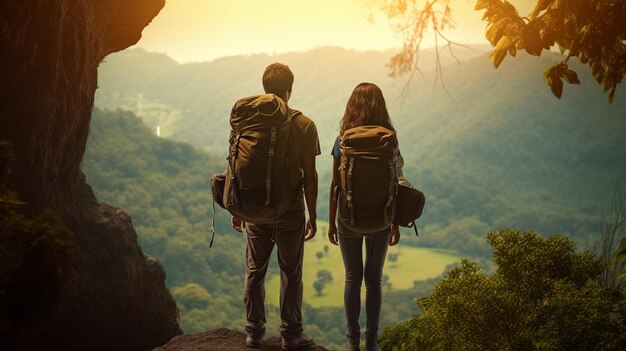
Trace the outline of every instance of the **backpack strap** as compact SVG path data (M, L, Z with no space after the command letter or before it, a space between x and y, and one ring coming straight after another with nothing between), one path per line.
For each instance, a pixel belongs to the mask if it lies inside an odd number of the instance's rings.
M390 223L393 220L395 209L393 205L393 201L395 196L394 186L397 181L395 175L395 157L388 162L389 167L390 177L388 189L388 199L386 205L384 209L384 218L386 223Z
M276 126L271 126L271 136L269 152L268 162L266 170L266 176L265 180L266 186L266 197L265 206L269 206L271 198L271 190L272 186L271 182L273 167L273 163L275 156L276 151L277 135L277 130ZM302 113L298 111L290 109L287 105L286 116L288 123L285 145L287 145L291 128L291 124L292 118Z
M351 225L355 226L355 222L354 209L352 199L352 174L355 158L349 158L348 164L346 184L347 190L346 188L347 193L346 200L349 211L350 221Z
M235 140L233 140L233 145L230 151L228 158L228 165L230 168L230 181L229 186L231 189L230 193L233 199L233 203L238 203L236 187L233 186L236 180L235 175L236 157L237 159L239 149L239 145L241 136L240 132L233 129L231 132L231 138Z
M275 152L275 147L277 139L276 136L277 130L275 126L271 126L271 138L269 152L268 162L266 170L266 177L265 181L266 185L266 199L265 206L268 206L270 204L271 190L271 180L273 163Z
M215 206L215 202L214 198L212 202L213 212L212 223L211 228L212 236L209 247L211 248L212 247L215 235L215 217L216 213Z
M418 231L414 220L412 223L409 223L408 228L413 228L415 232L417 238L418 237L419 237Z

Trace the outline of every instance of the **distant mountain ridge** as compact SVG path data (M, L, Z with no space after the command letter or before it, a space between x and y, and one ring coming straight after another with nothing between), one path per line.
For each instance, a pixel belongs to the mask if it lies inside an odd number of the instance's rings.
M96 95L96 106L103 108L124 107L138 113L136 100L139 93L172 107L184 109L179 123L172 130L172 138L216 151L224 151L223 138L227 138L228 132L227 117L234 102L241 97L262 93L261 76L266 65L275 61L288 63L295 75L294 90L290 104L316 119L321 134L335 130L350 92L359 82L368 81L378 84L386 94L388 100L400 98L398 88L404 84L404 79L394 80L387 76L386 65L394 51L359 51L333 47L321 47L302 53L289 53L273 56L262 54L226 57L207 62L184 64L178 64L164 54L150 53L138 48L112 55L101 66L99 72L99 89ZM463 61L486 52L486 46L476 46L473 51L466 49L458 50L457 57ZM432 67L434 53L426 52L421 59L424 67ZM443 55L444 64L453 62L454 58ZM128 100L119 93L132 95L134 99ZM207 135L206 130L212 130L211 135Z
M317 123L323 153L318 162L322 200L330 175L330 151L347 100L354 86L363 81L377 83L384 92L406 162L406 174L427 193L427 205L421 224L423 235L416 244L452 248L479 255L488 255L488 249L482 237L487 231L504 227L536 230L544 234L556 233L571 234L580 244L590 244L599 227L602 211L608 202L615 184L626 179L626 143L621 142L626 130L626 104L622 88L611 105L584 66L577 66L582 86L566 86L562 100L554 99L543 79L543 68L560 60L558 55L548 54L538 59L520 54L515 58L508 58L497 71L487 58L487 48L483 46L474 51L458 52L459 65L450 57L444 62L443 79L435 85L431 55L426 51L422 56L423 75L413 76L406 99L402 100L402 90L408 78L390 79L385 66L393 52L364 52L327 47L300 53L227 57L203 63L179 64L163 55L148 53L138 49L113 55L99 68L100 84L96 104L105 108L122 107L137 111L137 99L145 101L142 117L147 125L160 124L166 136L206 148L220 156L225 155L229 112L235 99L262 92L261 75L268 62L279 61L289 64L296 77L291 105L312 118ZM323 219L326 215L326 201L320 200L318 212Z

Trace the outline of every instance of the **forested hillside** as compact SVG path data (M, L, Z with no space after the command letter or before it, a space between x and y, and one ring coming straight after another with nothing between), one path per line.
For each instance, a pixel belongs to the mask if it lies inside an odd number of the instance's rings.
M626 179L626 144L620 141L626 133L626 100L620 91L610 106L584 66L579 69L582 86L567 86L560 101L551 95L540 74L531 75L527 72L539 72L558 57L547 55L538 61L519 55L515 62L507 59L497 72L484 53L485 47L478 47L473 51L457 52L461 65L447 58L443 73L447 92L429 69L432 56L427 50L422 57L423 76L417 74L411 82L409 93L402 100L403 79L395 80L387 77L385 65L392 52L360 52L334 48L321 48L302 53L227 57L209 62L180 65L163 55L137 49L113 55L99 68L100 88L97 93L97 105L110 108L122 107L137 112L154 131L158 124L162 136L179 140L225 155L229 110L237 98L262 92L261 73L268 62L279 61L289 64L296 77L291 105L313 118L318 125L323 154L319 159L320 187L324 194L329 179L330 151L347 98L356 84L365 80L379 84L386 96L389 110L399 134L408 177L427 194L427 206L420 222L422 237L411 244L454 249L476 256L489 257L490 250L483 237L489 230L508 227L568 235L585 248L592 245L598 231L601 214L616 183ZM319 200L318 213L325 218L327 202Z

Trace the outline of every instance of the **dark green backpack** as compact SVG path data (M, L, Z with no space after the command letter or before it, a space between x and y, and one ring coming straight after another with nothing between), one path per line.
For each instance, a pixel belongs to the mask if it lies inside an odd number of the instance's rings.
M288 108L287 104L280 98L272 94L265 94L245 98L236 102L230 116L231 131L229 141L229 153L227 171L222 175L213 175L212 184L218 184L213 191L215 201L233 215L247 222L258 224L263 223L272 223L289 209L293 202L294 189L289 189L289 168L285 157L292 119L300 112ZM219 192L222 183L223 181L223 191Z
M380 231L390 227L394 218L398 180L396 175L395 160L397 153L397 141L395 132L381 126L367 125L346 130L340 138L340 167L341 189L338 195L338 204L340 224L349 230L360 233L371 233Z

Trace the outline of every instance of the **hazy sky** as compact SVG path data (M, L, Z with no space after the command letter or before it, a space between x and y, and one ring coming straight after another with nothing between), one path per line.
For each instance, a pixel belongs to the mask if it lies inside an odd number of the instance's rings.
M401 47L402 40L393 32L387 19L381 14L375 17L373 23L367 20L368 12L363 5L363 0L166 0L165 8L143 32L143 37L137 45L151 51L163 52L180 62L203 61L225 56L256 53L279 53L293 51L303 51L320 46L330 45L363 50ZM454 0L454 7L457 29L447 33L452 40L465 43L486 43L484 36L485 22L481 22L482 12L473 11L475 0ZM528 13L532 0L513 0L514 4L519 5L521 13Z

